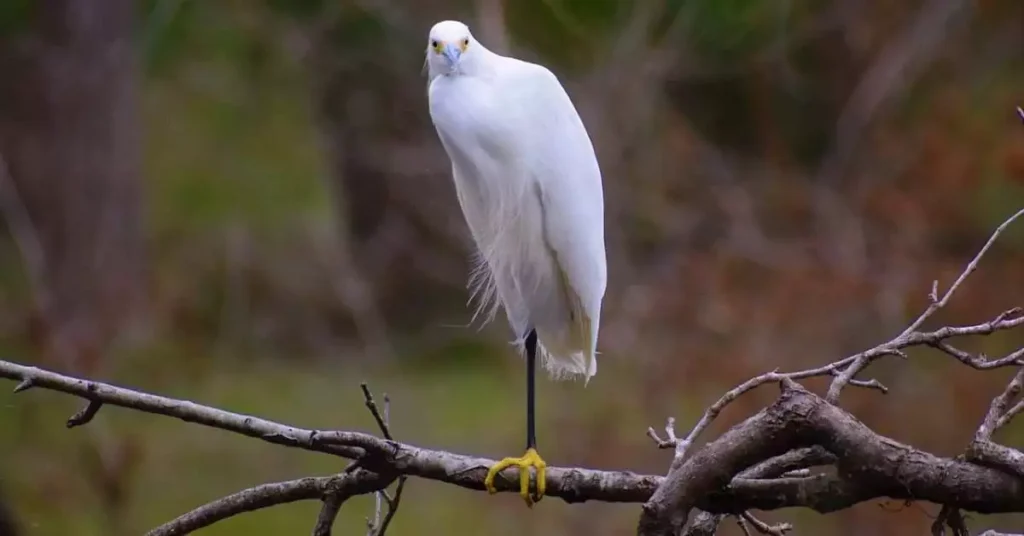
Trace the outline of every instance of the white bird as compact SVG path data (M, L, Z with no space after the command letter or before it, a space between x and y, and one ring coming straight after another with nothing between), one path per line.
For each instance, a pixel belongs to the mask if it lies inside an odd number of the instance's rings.
M521 350L525 350L527 365L527 453L521 458L505 458L491 468L484 484L494 494L494 477L506 467L519 466L521 494L529 506L544 495L545 463L536 450L534 406L535 392L535 363L539 359L552 378L583 377L586 383L597 371L596 351L602 302L607 278L601 174L592 142L570 98L555 75L546 67L494 53L475 39L465 23L444 20L431 27L426 54L429 77L429 105L431 118L450 161L458 199L477 249L477 265L470 281L471 295L478 299L476 314L486 311L488 321L493 318L499 304L504 310ZM531 497L529 467L537 468L536 496Z

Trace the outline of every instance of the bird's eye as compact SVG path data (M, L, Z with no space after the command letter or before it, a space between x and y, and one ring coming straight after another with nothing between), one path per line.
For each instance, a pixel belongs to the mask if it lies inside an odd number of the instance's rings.
M439 44L437 40L431 40L430 44L431 48L436 49L439 47Z
M470 42L468 38L464 38L462 42L463 49L464 48L469 46Z

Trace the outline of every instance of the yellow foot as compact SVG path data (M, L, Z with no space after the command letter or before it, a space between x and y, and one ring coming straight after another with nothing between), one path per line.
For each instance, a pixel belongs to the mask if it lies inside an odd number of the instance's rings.
M488 492L492 494L498 492L494 485L494 480L497 474L508 467L517 466L520 472L520 494L529 508L543 498L545 492L546 478L546 463L540 456L535 449L529 448L523 456L518 458L512 457L505 458L490 468L484 483ZM531 496L530 491L530 466L536 467L536 496Z

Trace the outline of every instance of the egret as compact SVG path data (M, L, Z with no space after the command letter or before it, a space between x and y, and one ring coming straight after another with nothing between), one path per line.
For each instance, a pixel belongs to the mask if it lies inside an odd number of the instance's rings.
M483 313L487 323L501 306L516 337L515 344L526 359L526 453L521 457L506 457L490 468L484 483L490 493L495 493L494 478L502 469L519 467L521 495L529 507L544 496L546 462L538 455L535 427L535 372L538 359L553 380L583 377L585 386L597 371L596 350L601 309L607 278L601 174L592 142L570 98L555 75L546 67L495 53L475 39L466 24L452 20L439 22L430 29L425 59L429 77L429 110L436 132L450 160L457 198L476 247L476 263L469 285L471 298L477 301L474 317ZM530 467L536 468L536 494L530 494Z

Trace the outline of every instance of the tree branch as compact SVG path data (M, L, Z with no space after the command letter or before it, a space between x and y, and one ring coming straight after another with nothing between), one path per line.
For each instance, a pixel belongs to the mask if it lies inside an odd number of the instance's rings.
M938 457L876 434L849 414L789 380L782 380L782 394L774 404L738 425L696 453L669 474L664 483L643 507L637 534L644 536L676 534L685 524L691 509L697 507L708 512L738 514L749 509L768 510L793 506L804 506L820 512L831 512L877 497L925 500L941 504L957 504L960 508L983 513L1024 510L1024 482L1011 475L964 461ZM781 455L792 449L817 445L837 455L837 475L823 475L801 478L757 479L732 479L734 475L762 460Z
M957 328L946 328L930 333L922 333L917 331L934 313L946 306L956 291L977 268L983 257L1003 232L1018 218L1024 214L1023 208L1007 219L995 229L985 244L941 297L938 296L938 281L933 281L932 288L929 294L929 306L902 332L892 340L874 349L885 348L903 348L923 343L932 346L940 344L947 338L972 334L987 334L997 330L1006 329L1020 325L1024 320L1020 315L1020 309L1015 309L1005 312L987 324ZM857 356L845 370L832 381L826 398L831 402L837 402L842 389L853 380L856 375L881 354L869 351Z
M740 514L750 509L766 510L800 505L826 512L878 497L913 498L941 503L954 500L962 508L979 512L1024 511L1024 483L1005 473L963 461L939 458L875 434L848 414L785 379L787 390L775 404L744 422L700 450L668 477L578 468L549 467L547 493L571 503L592 500L615 502L648 502L643 511L646 522L667 516L676 522L694 506L718 514ZM167 415L275 443L342 456L339 452L359 452L361 467L341 474L257 487L207 505L183 518L211 523L238 513L295 500L320 499L332 491L332 482L369 493L386 487L398 476L417 476L482 491L483 479L493 460L416 447L355 432L322 432L291 427L183 401L148 394L0 361L0 376L21 382L30 377L35 386L90 397L103 403ZM772 478L809 463L816 465L835 462L844 476L817 476L798 478ZM496 483L501 491L517 491L515 474L503 474ZM328 450L317 438L327 438ZM293 439L314 437L313 442Z
M694 509L702 510L686 534L712 536L725 515L736 516L743 530L779 535L790 529L789 524L767 525L748 512L800 506L827 513L875 498L926 500L944 506L932 530L967 534L960 510L988 513L1024 511L1024 453L993 442L993 435L1024 410L1024 348L996 360L963 352L948 341L959 336L983 335L1024 325L1021 308L1009 309L985 323L920 331L920 325L948 302L1002 231L1023 213L1022 209L1002 224L940 299L935 282L929 307L900 335L867 351L818 367L790 373L769 372L751 379L729 391L707 409L695 427L682 440L676 436L674 419L669 418L664 440L650 428L648 434L660 448L676 449L667 477L569 467L548 467L547 494L567 501L644 502L638 529L640 536L678 534ZM370 530L371 536L383 536L399 505L406 477L416 476L480 491L492 460L419 447L395 441L388 424L389 403L386 394L383 415L366 385L362 385L365 401L384 437L359 432L303 429L254 417L0 360L0 377L16 381L15 393L37 388L59 391L85 399L88 403L67 421L68 428L88 424L106 404L172 417L274 443L354 460L342 473L254 487L204 505L149 533L153 535L184 534L240 513L296 500L319 499L324 502L312 534L326 536L343 502L354 494L377 493L378 503ZM848 385L887 391L877 380L857 380L855 375L877 358L890 354L906 358L903 348L929 345L978 370L1014 366L1018 372L991 404L964 456L944 459L881 436L835 405L841 390ZM688 450L728 403L765 383L780 383L783 394L771 405L687 457ZM816 376L834 377L825 397L817 397L794 382ZM494 482L499 491L518 491L517 469L509 468ZM835 474L813 474L808 467L834 464ZM397 480L394 498L385 490Z
M176 536L190 533L241 513L296 501L319 499L328 493L337 495L342 502L351 496L372 492L384 488L394 480L394 476L383 476L363 470L353 472L321 477L309 477L290 481L266 484L243 490L198 508L148 532L146 536Z
M469 489L484 490L483 479L495 460L424 448L387 440L365 433L346 431L320 431L294 427L255 417L230 412L192 402L154 395L103 383L80 379L37 368L0 360L0 377L22 382L30 377L35 387L57 391L112 405L175 418L252 437L275 444L359 460L362 467L369 470L389 469L401 474L445 482ZM624 471L604 471L570 467L548 467L546 495L560 498L571 503L593 500L609 502L641 502L647 499L663 478ZM495 482L496 489L505 492L518 492L518 473L515 467L500 473Z
M1024 367L1023 365L1001 394L993 399L989 409L965 455L967 459L976 463L1005 471L1024 478L1024 455L1021 451L1000 445L992 441L993 434L1019 413L1024 405L1024 399L1012 407L1009 406L1021 393L1024 388Z

